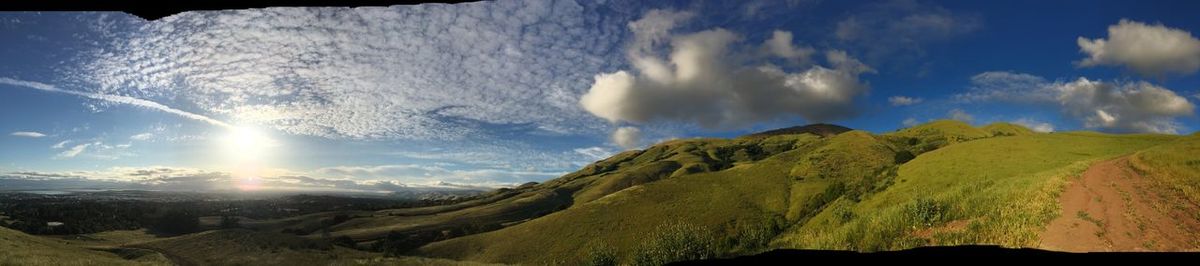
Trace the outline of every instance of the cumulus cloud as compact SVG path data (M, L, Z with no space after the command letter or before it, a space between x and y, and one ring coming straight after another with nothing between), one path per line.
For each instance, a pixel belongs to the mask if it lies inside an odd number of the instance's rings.
M12 136L24 137L33 138L38 138L45 137L46 135L42 133L38 132L26 131L20 131L16 132L13 132L9 134Z
M910 118L912 117L908 118L907 118L902 121L902 125L906 126L907 127L911 127L920 124L920 121L914 118Z
M964 122L970 123L974 121L974 117L970 114L961 109L956 108L951 110L947 114L947 118Z
M921 98L902 96L893 96L888 98L889 103L893 106L906 106L915 104L919 103L924 100Z
M597 12L610 7L588 2L554 1L498 1L460 4L346 8L273 8L183 13L155 21L132 25L133 31L122 32L107 45L81 60L79 69L73 71L82 85L94 84L98 93L183 101L209 115L235 122L270 126L285 133L333 138L367 139L456 140L481 135L487 125L512 125L533 124L538 129L569 134L591 133L605 128L575 104L593 73L616 66L611 54L618 52L625 20L620 13Z
M635 69L597 74L591 87L578 101L585 110L614 124L620 122L643 123L658 121L679 122L698 125L705 128L732 128L785 116L794 115L812 121L828 121L855 116L854 100L867 91L868 86L857 77L861 74L875 71L842 51L832 50L823 53L828 66L812 65L797 71L789 71L765 61L741 62L733 55L740 46L741 37L728 30L717 28L694 33L670 36L670 55L665 59L643 51L642 43L656 43L640 39L634 41L636 52L631 52L629 60ZM651 11L644 19L629 24L636 36L661 36L662 28L655 28L654 34L642 33L640 26L644 20L658 20ZM800 54L784 53L773 56L782 59L799 59ZM781 39L777 33L764 47L779 47L783 44L770 44ZM781 51L796 51L780 48Z
M1013 123L1024 126L1036 132L1040 132L1045 133L1054 131L1054 127L1051 123L1043 122L1027 118L1022 118L1011 122Z
M619 146L626 149L633 149L639 147L641 141L642 135L641 130L635 127L618 127L613 133L611 137L613 142Z
M1200 69L1200 41L1187 31L1158 24L1154 25L1123 19L1116 24L1108 27L1108 39L1101 38L1091 39L1080 37L1076 40L1082 52L1089 57L1077 62L1079 66L1088 67L1105 65L1114 66L1123 66L1141 75L1160 77L1170 74L1191 74Z
M1134 82L1105 82L1081 77L1073 81L1058 81L1050 82L1040 77L1027 74L1000 72L985 72L972 77L972 86L968 92L954 96L961 102L995 101L1024 104L1034 104L1054 106L1060 109L1066 114L1082 122L1085 127L1117 132L1140 132L1177 133L1181 126L1174 118L1194 114L1194 105L1186 98L1177 94L1173 91L1144 81Z

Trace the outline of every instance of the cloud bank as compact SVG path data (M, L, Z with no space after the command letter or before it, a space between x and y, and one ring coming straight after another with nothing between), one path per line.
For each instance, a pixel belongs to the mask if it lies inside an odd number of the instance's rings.
M615 124L625 122L638 124L662 121L692 124L711 129L728 129L787 116L798 116L813 122L827 121L851 117L856 114L854 100L868 91L868 85L859 80L859 75L875 71L840 50L827 50L823 54L827 66L800 64L809 61L809 48L799 48L791 42L791 33L777 32L761 45L743 46L741 37L736 33L719 28L686 34L671 34L670 28L690 16L656 10L647 13L643 19L630 23L629 28L636 36L628 54L634 69L598 74L590 88L578 101L586 111ZM654 53L662 43L670 46L668 56L663 58ZM754 51L767 51L766 57L753 56ZM782 60L781 65L773 64L771 59ZM668 22L664 18L675 19Z
M1045 105L1057 107L1065 114L1081 122L1085 127L1115 132L1134 132L1177 133L1182 127L1174 118L1194 115L1194 105L1185 97L1178 95L1174 91L1146 82L1108 82L1079 78L1073 81L1061 81L1049 82L1043 78L1028 74L1005 72L985 72L971 78L972 86L967 93L955 95L955 99L961 102L980 102L993 101L1013 103Z
M1078 62L1079 66L1085 67L1102 66L1123 66L1143 76L1161 77L1170 74L1190 74L1200 70L1200 41L1187 31L1158 24L1154 25L1123 19L1115 25L1108 26L1108 39L1101 38L1091 39L1078 37L1077 42L1080 48L1088 57Z

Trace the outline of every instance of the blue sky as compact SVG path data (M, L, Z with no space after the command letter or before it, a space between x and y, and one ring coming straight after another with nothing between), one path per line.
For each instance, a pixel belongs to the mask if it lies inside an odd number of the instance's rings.
M1188 10L1200 9L1195 1L676 1L645 4L640 1L498 1L463 4L356 8L278 8L184 13L151 22L115 12L0 12L0 179L51 182L60 180L105 181L156 189L269 189L387 191L401 187L504 186L553 178L619 151L643 147L665 139L705 136L730 137L766 129L824 121L880 133L935 119L959 119L978 125L1002 121L1021 123L1042 131L1150 132L1188 134L1200 128L1193 105L1200 100L1200 42L1194 35L1200 24Z

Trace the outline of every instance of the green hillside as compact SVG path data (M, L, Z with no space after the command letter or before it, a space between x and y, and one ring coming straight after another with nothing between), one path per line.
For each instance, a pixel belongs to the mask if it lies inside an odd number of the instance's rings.
M702 138L670 140L641 150L622 152L555 179L495 191L452 205L373 211L334 211L273 220L245 220L243 229L219 230L159 239L139 231L109 232L89 235L87 241L59 241L0 230L0 240L26 245L5 259L18 264L45 262L51 264L148 264L170 262L186 264L416 264L459 265L465 263L631 265L656 265L674 261L753 254L777 248L828 249L870 251L903 249L931 245L996 244L1012 247L1037 247L1040 233L1051 219L1060 216L1057 198L1067 180L1097 161L1132 154L1133 165L1184 200L1200 201L1200 184L1193 177L1200 173L1200 137L1146 134L1114 135L1091 132L1035 133L1019 125L999 123L977 128L958 121L943 120L879 135L860 130L819 135L805 131L779 131L730 139ZM45 254L79 254L70 260Z
M1010 123L1002 122L997 122L985 126L980 129L985 131L995 136L1021 136L1034 134L1037 133L1023 126Z
M677 140L618 155L540 186L562 188L576 199L567 209L498 230L450 239L423 246L414 254L465 260L508 263L580 263L580 259L628 263L653 262L753 253L772 248L810 248L868 250L898 249L935 244L1000 244L1010 246L1034 246L1040 228L1057 214L1056 197L1065 177L1082 171L1090 162L1134 152L1178 138L1164 135L1111 135L1095 133L1034 134L1017 125L994 125L985 130L955 121L937 121L881 136L856 130L825 138L807 134L774 136L760 141L708 139ZM664 249L691 250L682 255L657 252ZM680 235L713 236L699 239L687 238Z

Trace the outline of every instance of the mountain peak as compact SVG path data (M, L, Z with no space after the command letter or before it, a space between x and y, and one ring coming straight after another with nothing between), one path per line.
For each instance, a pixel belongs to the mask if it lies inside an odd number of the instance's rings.
M817 123L801 126L796 126L765 131L742 136L751 138L764 137L768 137L778 135L800 134L807 133L825 137L836 135L853 130L853 129L837 125L821 123Z

